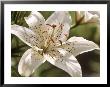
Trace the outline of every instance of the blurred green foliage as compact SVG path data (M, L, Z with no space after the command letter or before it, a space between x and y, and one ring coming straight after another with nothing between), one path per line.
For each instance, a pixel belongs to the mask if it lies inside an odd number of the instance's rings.
M100 52L95 50L87 53L85 53L80 55L76 57L81 65L82 68L83 76L91 77L92 75L92 77L96 76L100 76ZM20 59L23 54L29 47L18 38L15 35L11 35L11 76L16 77L21 77L18 72L17 67L18 69L18 64ZM70 32L70 36L68 37L74 36L78 36L83 37L89 40L93 41L99 45L100 45L100 30L97 25L98 24L93 23L89 23L91 24L85 24L79 25L74 28L71 28ZM31 77L35 76L48 77L69 77L68 73L67 73L60 69L54 66L48 62L46 62L40 66L31 76ZM24 18L25 17L29 15L31 13L28 11L12 11L11 14L11 24L15 24L20 25L25 27L29 27L28 26L25 21ZM44 17L46 19L54 12L50 11L40 11L40 12ZM75 12L73 11L71 11L69 12L72 18L72 25L75 25Z

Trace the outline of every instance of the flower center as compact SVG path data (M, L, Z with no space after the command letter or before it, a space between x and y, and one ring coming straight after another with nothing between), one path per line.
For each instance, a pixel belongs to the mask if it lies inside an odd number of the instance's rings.
M49 29L52 29L51 34L49 36L45 41L43 46L41 47L42 51L38 51L42 56L44 52L45 53L46 53L50 46L51 45L53 45L53 43L55 47L55 44L56 39L54 35L54 34L56 31L55 32L56 26L58 28L57 25L53 24L52 25L50 24L45 24L52 28ZM62 29L63 25L59 23L60 24L59 27L62 31ZM62 44L61 40L59 40L60 44ZM56 29L58 30L60 29Z
M42 46L42 50L43 48L45 53L48 48L49 46L50 45L55 42L54 41L52 38L54 34L54 29L55 31L56 25L55 24L51 25L52 24L45 24L48 25L50 27L52 27L52 31L48 38L45 40L44 46Z
M42 46L41 48L43 49L42 53L46 53L46 52L48 48L49 47Z

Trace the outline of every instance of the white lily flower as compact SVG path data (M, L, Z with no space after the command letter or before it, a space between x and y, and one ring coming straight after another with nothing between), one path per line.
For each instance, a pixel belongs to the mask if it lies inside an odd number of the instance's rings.
M87 23L99 23L99 17L100 15L98 11L76 11L76 21L77 23L80 19L81 20L80 23L80 24Z
M55 12L45 21L44 17L38 12L31 12L31 13L28 17L24 17L26 22L29 26L29 28L17 25L12 25L11 28L11 33L15 35L20 38L23 42L30 46L31 48L26 51L23 55L19 63L18 67L18 71L20 75L25 76L29 76L43 63L47 60L49 62L59 68L63 70L72 76L82 77L82 72L81 67L76 58L75 57L80 54L82 53L96 49L100 49L99 48L94 42L90 41L87 40L81 37L71 37L71 38L67 40L68 37L71 24L71 17L68 12L62 11L58 11L56 12Z

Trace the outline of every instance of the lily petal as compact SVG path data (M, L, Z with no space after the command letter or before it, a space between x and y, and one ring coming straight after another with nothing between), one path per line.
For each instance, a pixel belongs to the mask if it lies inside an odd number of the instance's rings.
M80 65L77 60L73 55L66 51L62 49L58 49L58 50L55 49L49 52L49 53L44 55L44 56L48 62L49 62L55 66L63 70L69 74L70 75L76 77L81 77L82 75L82 73Z
M85 17L84 21L87 22L99 22L99 16L96 14L92 14L92 13L87 11L86 13L85 11Z
M45 25L47 25L48 33L51 35L53 33L54 40L53 38L54 41L61 39L59 40L66 41L69 34L69 32L71 25L71 21L72 21L71 17L68 12L64 11L57 11L55 12L46 20Z
M40 47L42 44L42 40L40 36L31 30L25 27L24 27L17 25L11 25L11 33L15 35L25 43L31 47L34 46Z
M37 11L32 11L28 17L24 17L24 18L26 22L29 26L30 29L34 32L39 35L42 41L44 41L48 38L45 37L47 37L47 33L45 25L44 26L45 21L44 16L43 18L42 14Z
M90 13L94 15L96 15L100 17L100 12L98 11L87 11Z
M40 26L44 24L45 20L43 16L38 12L36 11L32 11L28 17L24 17L24 18L26 22L29 26L31 29L36 29L40 27Z
M32 49L28 49L23 55L19 63L18 67L18 71L20 75L25 76L30 76L41 64L45 62L45 59L42 57L44 56L42 56L37 52Z
M80 23L89 23L87 22L92 23L97 23L95 22L99 23L99 14L94 11L90 12L92 11L76 11L76 21L78 21L82 18L84 19L82 19ZM95 15L95 13L96 13L96 14ZM83 18L83 17L84 17L85 18Z
M76 56L85 52L91 51L95 49L99 49L98 45L97 45L93 42L85 39L81 37L72 37L69 39L60 46L58 47L62 48L71 53L75 56Z

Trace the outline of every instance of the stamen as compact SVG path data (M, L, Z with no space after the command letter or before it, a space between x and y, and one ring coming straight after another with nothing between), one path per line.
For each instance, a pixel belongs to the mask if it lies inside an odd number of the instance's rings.
M62 30L64 25L62 24L60 24L61 30Z
M53 27L49 24L45 24L47 25L51 27Z
M62 41L60 39L59 41L62 47Z
M50 38L53 43L54 43L54 40L51 38Z
M54 30L56 26L55 24L51 25L49 24L45 24L53 28Z
M52 25L53 29L55 29L56 25L52 24L54 25Z

